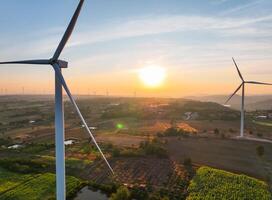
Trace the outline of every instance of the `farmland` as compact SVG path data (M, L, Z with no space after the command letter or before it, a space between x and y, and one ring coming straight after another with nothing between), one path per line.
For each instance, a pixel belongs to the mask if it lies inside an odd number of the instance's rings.
M0 186L0 199L6 200L13 199L23 200L34 199L55 199L55 175L50 173L39 174L31 175L24 175L16 173L11 172L1 169ZM67 178L67 197L75 195L77 190L82 187L82 182L76 178L69 176Z
M272 157L270 156L272 152L272 147L270 143L263 143L252 141L246 141L230 139L208 138L197 138L192 137L188 138L168 138L168 142L167 146L169 152L173 159L179 162L188 157L190 157L193 162L199 165L206 165L217 168L239 173L243 173L252 176L260 178L264 180L272 176ZM263 157L259 157L256 153L256 147L260 145L264 146L266 152Z
M112 176L96 149L85 132L69 103L65 101L65 134L66 140L74 140L73 144L66 146L66 172L71 182L70 186L72 191L80 189L82 180L91 187L102 190L109 195L116 191L117 187L121 185L128 187L135 199L161 199L165 197L175 200L185 199L189 194L187 188L197 169L203 165L225 170L239 174L243 174L260 179L268 183L272 178L272 162L271 158L272 150L271 143L235 139L239 132L239 112L230 109L217 104L199 102L183 99L123 98L111 98L99 97L95 98L79 97L78 102L81 109L98 142L113 168L116 175ZM55 147L54 142L54 106L52 96L36 96L10 97L0 97L0 161L1 171L0 178L1 188L0 193L7 199L23 193L35 196L37 191L29 191L33 184L39 185L37 190L46 192L49 199L54 196ZM254 112L247 113L246 130L246 136L261 139L272 139L271 131L267 125L269 120L257 124L253 123ZM260 145L265 151L259 155L256 150ZM19 145L19 148L8 148L14 144ZM48 184L38 184L40 181ZM18 190L18 194L13 192Z
M208 167L202 167L197 170L196 176L191 180L188 190L189 194L186 200L211 199L255 199L270 200L272 197L271 193L268 190L268 185L265 183L256 179L250 178L246 176L242 175L238 175L224 171L210 168Z

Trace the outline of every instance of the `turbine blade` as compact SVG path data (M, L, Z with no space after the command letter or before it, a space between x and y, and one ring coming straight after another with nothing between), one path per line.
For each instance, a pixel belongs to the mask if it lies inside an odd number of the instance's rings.
M37 60L28 60L14 61L0 62L0 64L35 64L39 65L50 64L50 60L46 59L41 59Z
M76 23L78 17L80 13L80 11L84 2L84 0L80 0L80 1L70 22L60 42L53 56L53 60L57 60L59 57L68 40L72 33Z
M246 83L254 84L267 85L272 85L271 83L267 83L254 81L246 81Z
M232 97L237 93L243 84L242 82L238 87L227 100L225 103L226 105Z
M237 70L240 77L243 82L244 80L240 71L233 57L232 59L233 61Z
M62 85L66 92L71 102L79 116L85 128L89 134L93 141L95 145L99 151L107 165L113 174L114 174L114 172L112 168L107 160L99 146L96 141L88 126L79 109L71 93L59 68L58 64L53 64L54 69L56 73L57 77L62 84Z

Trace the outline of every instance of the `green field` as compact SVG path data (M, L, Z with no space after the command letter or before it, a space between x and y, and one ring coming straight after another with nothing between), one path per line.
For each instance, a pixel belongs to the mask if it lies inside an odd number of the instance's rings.
M47 173L34 175L24 175L7 171L7 170L0 169L0 199L3 200L12 200L10 199L17 200L42 200L55 199L55 175L51 173ZM82 185L82 182L78 179L72 176L68 176L66 186L67 191L66 192L68 197L74 195Z
M271 200L272 196L268 188L267 184L262 181L243 175L239 175L224 171L207 167L202 167L197 170L196 176L191 180L188 190L189 194L187 200L213 199L229 200L233 199L234 200L240 199L255 200Z
M253 120L253 123L264 126L268 126L271 127L272 125L272 123L271 122L257 121Z

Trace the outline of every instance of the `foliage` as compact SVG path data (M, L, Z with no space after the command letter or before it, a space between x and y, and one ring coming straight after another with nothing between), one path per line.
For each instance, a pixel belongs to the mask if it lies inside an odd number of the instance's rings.
M123 187L118 188L117 192L112 194L110 198L110 200L129 200L130 198L130 193L128 189L126 187L122 186Z
M147 200L149 199L148 190L147 192L147 187L143 188L144 187L136 187L136 186L132 188L131 191L131 195L132 199L136 199Z
M101 190L103 192L107 194L111 194L116 192L118 185L114 184L116 183L106 184L99 184L93 181L89 181L89 184L88 182L89 187L95 190Z
M3 145L8 146L12 144L12 140L9 138L0 138L0 146L1 146Z
M0 162L1 167L13 172L24 173L38 173L43 172L49 168L50 168L50 164L46 163L42 161L37 160L27 159L28 158L23 159L17 158L19 159L1 159Z
M165 148L163 148L161 143L155 140L154 140L151 142L148 141L142 142L141 141L140 148L144 153L146 155L154 155L160 157L167 157L167 152Z
M12 177L18 176L17 180L19 181L16 183L18 184L14 183L15 188L7 187L6 189L0 196L0 200L8 200L12 199L17 200L43 199L45 200L50 199L55 199L55 175L50 173L46 173L37 175L34 177L27 177L26 175L22 175L10 172L6 172L5 175L8 176L12 175ZM80 187L81 188L84 183L75 177L67 176L66 181L67 181L66 186L67 196L68 198L76 194ZM0 183L1 183L6 179L2 179L2 174ZM14 177L12 180L15 181ZM18 180L21 178L23 180ZM2 189L2 185L0 185L1 187Z
M34 154L48 150L49 150L55 147L56 146L52 143L29 143L31 144L27 144L24 148L20 149L20 152L28 153L32 153Z
M35 177L35 176L31 174L25 175L19 175L16 173L14 173L2 168L0 168L0 195L1 193L13 188L26 181Z
M258 200L256 199L265 200L271 200L272 196L268 189L268 187L266 183L262 181L243 175L239 175L224 171L207 167L202 167L197 170L197 174L191 181L188 189L189 195L186 200L209 199L224 199L229 200L233 199L237 199Z

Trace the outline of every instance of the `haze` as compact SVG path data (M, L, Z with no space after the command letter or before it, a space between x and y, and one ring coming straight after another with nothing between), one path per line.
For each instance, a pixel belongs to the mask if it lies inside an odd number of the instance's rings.
M271 35L272 9L272 2L268 0L210 0L206 1L198 0L187 1L171 0L130 1L122 0L116 1L94 0L87 1L74 33L62 57L69 58L69 68L64 70L64 74L74 93L79 94L93 93L105 95L107 90L112 95L132 96L136 92L138 96L179 97L189 95L212 94L229 94L239 82L239 78L232 63L231 56L235 57L242 72L246 78L267 82L271 82L271 67L272 39ZM48 57L52 55L55 45L59 40L77 2L72 0L54 2L53 0L41 2L31 0L22 2L14 0L1 2L0 12L1 34L0 43L1 47L0 60L6 60ZM50 67L38 68L34 66L15 66L4 66L0 68L0 93L13 94L23 93L33 94L53 94L53 78ZM149 65L155 65L163 67L167 72L167 76L159 87L148 87L139 79L138 70ZM250 87L246 94L268 94L271 90L267 87ZM62 15L56 14L62 9Z

